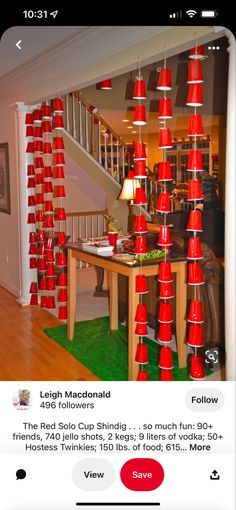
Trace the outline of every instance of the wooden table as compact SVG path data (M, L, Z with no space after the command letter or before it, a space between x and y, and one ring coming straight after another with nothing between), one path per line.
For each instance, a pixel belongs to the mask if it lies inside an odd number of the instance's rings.
M129 263L118 260L111 256L106 257L81 249L81 243L67 243L68 253L68 337L72 341L74 337L74 332L76 305L76 260L80 260L107 270L109 293L110 330L118 330L118 273L128 277L128 364L129 380L137 380L138 364L134 362L138 337L134 334L135 328L135 319L136 309L139 302L139 295L135 291L135 285L136 277L140 272L140 266L137 261L134 266ZM186 346L185 342L186 326L186 312L187 296L186 273L186 259L170 259L172 273L176 273L176 323L177 343L178 361L180 369L186 367ZM158 275L159 265L158 261L145 261L142 265L142 274L149 276Z

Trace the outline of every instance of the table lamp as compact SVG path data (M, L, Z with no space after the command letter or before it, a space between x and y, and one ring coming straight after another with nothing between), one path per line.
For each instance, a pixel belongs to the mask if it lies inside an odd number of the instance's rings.
M121 191L118 197L119 200L126 200L128 203L129 208L128 223L128 233L132 233L134 228L134 215L133 211L134 205L134 201L136 188L140 187L140 182L139 180L134 178L134 173L131 169L130 171L129 169L127 178L124 179Z

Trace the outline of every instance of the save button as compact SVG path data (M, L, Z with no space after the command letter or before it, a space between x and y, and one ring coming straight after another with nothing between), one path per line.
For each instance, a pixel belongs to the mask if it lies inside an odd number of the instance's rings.
M149 491L154 490L159 487L162 483L164 479L164 472L163 468L160 463L153 459L147 458L135 458L126 462L122 467L120 473L121 480L124 485L130 490L137 491Z

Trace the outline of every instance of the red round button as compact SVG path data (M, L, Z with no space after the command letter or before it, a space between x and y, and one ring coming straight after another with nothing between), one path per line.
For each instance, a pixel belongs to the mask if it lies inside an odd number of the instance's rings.
M120 473L121 480L124 485L130 490L137 491L150 491L155 489L159 487L162 483L164 479L164 472L163 468L160 463L153 459L149 458L135 458L126 462L122 467Z

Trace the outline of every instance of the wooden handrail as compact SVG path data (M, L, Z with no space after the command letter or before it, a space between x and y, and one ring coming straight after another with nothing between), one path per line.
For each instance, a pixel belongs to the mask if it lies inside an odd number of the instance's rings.
M72 212L66 213L66 217L76 217L89 216L108 215L108 212L106 208L105 210L93 211L74 212Z

